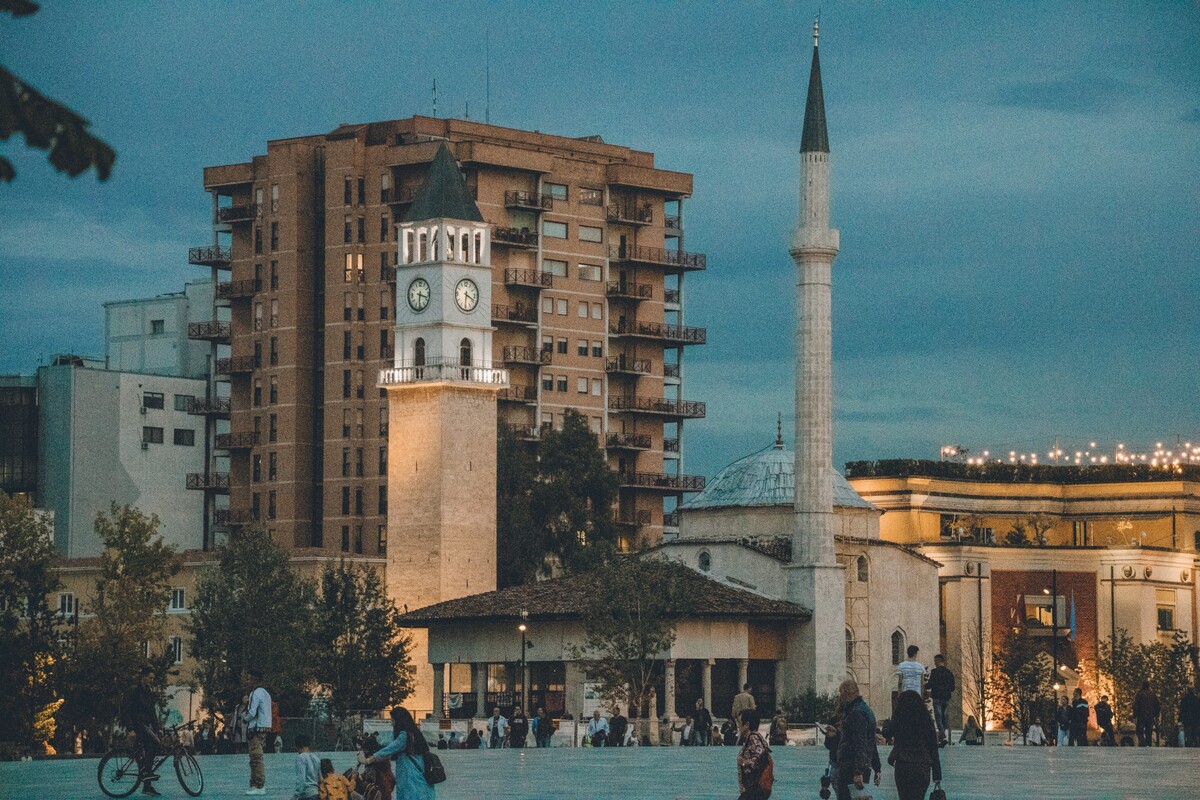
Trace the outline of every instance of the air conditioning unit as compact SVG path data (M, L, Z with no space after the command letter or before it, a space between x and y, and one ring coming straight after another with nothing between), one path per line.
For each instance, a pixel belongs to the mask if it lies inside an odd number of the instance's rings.
M143 450L148 450L149 448L149 442L145 441L141 441L141 446Z
M145 406L144 405L140 408L140 412L143 416L144 415L148 412Z

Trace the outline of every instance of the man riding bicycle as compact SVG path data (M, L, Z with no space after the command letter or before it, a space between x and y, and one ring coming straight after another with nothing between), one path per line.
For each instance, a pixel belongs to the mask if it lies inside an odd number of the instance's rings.
M143 795L160 796L152 783L159 778L153 771L154 760L161 750L161 744L159 736L161 729L156 698L151 687L155 672L148 665L139 670L137 684L127 697L125 708L125 726L133 732L137 739L139 755L139 767L143 783Z

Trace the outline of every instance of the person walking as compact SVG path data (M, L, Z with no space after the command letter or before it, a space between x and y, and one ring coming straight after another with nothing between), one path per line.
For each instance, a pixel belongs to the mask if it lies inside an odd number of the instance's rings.
M143 666L138 673L137 683L127 698L125 705L124 722L127 728L135 735L138 746L139 770L143 788L143 794L150 796L160 796L153 783L159 778L152 769L155 758L161 750L160 734L161 730L157 701L152 686L155 673L151 667Z
M1089 705L1082 695L1081 688L1076 688L1073 693L1070 714L1069 746L1087 746L1087 724L1089 717Z
M553 722L549 717L544 707L538 707L536 714L532 722L536 748L544 748L549 746L549 742L554 732Z
M395 792L396 800L431 800L435 797L434 788L424 780L424 756L431 751L428 744L408 710L397 705L391 712L393 727L393 740L388 744L368 757L360 753L358 760L360 764L368 765L381 763L392 759L396 761L395 774L396 783Z
M1116 746L1116 741L1113 723L1114 712L1108 701L1108 695L1102 695L1099 702L1095 705L1094 710L1097 724L1101 731L1100 744L1107 746Z
M526 746L529 729L529 721L525 714L524 709L519 705L514 708L512 716L509 722L509 746L513 748L523 748Z
M737 759L738 771L739 800L768 800L773 782L773 768L771 764L770 748L758 731L761 721L756 709L751 708L743 711L739 732L744 743ZM770 767L770 773L765 775Z
M748 710L756 710L757 706L751 690L751 685L747 683L743 685L742 691L736 694L732 702L730 715L736 727L740 727L742 714Z
M915 659L920 651L916 645L909 645L906 650L907 658L899 664L896 671L898 692L915 691L919 696L923 693L926 670L925 666Z
M1070 705L1067 697L1064 695L1059 698L1059 704L1056 709L1055 714L1057 733L1056 744L1060 747L1067 746L1069 737L1070 725Z
M1148 747L1153 745L1153 735L1154 725L1161 710L1161 704L1156 694L1152 691L1149 681L1144 681L1141 687L1135 696L1132 709L1137 728L1138 743L1139 747Z
M714 726L712 715L706 707L703 698L698 698L695 703L695 712L694 716L697 732L697 744L700 746L706 746L710 745Z
M834 782L838 800L851 800L849 787L852 783L859 790L863 789L878 758L874 715L861 695L858 685L853 679L847 679L839 686L839 702L842 713L842 719L836 760L838 767ZM875 773L875 784L879 785L880 777L877 767Z
M499 706L495 706L493 712L493 716L488 719L487 724L488 739L487 746L491 749L497 749L502 747L506 739L508 726L508 720L501 715Z
M250 796L265 795L265 771L263 759L265 738L272 725L271 698L267 690L262 684L262 672L256 669L248 671L250 692L246 718L247 746L250 764L250 788L245 794Z
M973 715L969 715L960 735L960 744L973 745L983 745L984 741L984 734Z
M1046 738L1043 730L1039 723L1035 720L1030 725L1027 731L1026 738L1026 744L1032 746L1042 746L1046 744Z
M768 738L768 743L772 746L786 746L787 740L788 723L782 712L777 710L776 714L772 718L769 729Z
M1178 717L1184 732L1184 746L1189 747L1200 747L1200 700L1195 687L1189 686L1179 704Z
M895 768L894 774L899 800L924 800L931 778L937 785L941 782L941 766L938 752L941 742L934 723L927 712L922 698L917 692L905 691L898 694L893 721L894 745L888 757L888 763Z
M615 706L613 715L609 721L609 734L607 738L607 744L610 746L621 747L625 746L626 736L629 726L629 721L621 712L620 706Z
M947 708L956 685L954 673L945 664L945 657L941 654L935 654L934 659L935 667L930 672L928 680L928 686L932 702L934 720L940 745L944 746L948 744Z

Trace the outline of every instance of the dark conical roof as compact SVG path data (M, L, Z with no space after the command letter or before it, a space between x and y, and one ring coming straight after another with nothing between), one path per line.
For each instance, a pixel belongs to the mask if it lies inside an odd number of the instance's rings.
M829 148L819 61L818 48L814 46L800 152L829 152Z
M417 194L403 221L410 221L443 218L480 222L484 221L476 203L469 195L464 179L447 146L443 141L430 166L426 181Z

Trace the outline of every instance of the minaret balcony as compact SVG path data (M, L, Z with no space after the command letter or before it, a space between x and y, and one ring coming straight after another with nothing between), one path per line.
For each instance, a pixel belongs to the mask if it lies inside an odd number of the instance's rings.
M551 364L553 353L549 350L526 346L505 346L502 351L502 361L507 364L521 364L538 366Z
M260 433L252 431L245 432L232 432L215 434L214 445L216 449L227 450L240 450L249 449L260 444Z
M650 339L669 342L683 345L706 344L706 329L671 325L665 323L647 322L626 319L611 323L609 330L610 334L617 337Z
M231 339L231 323L215 320L188 324L188 338L192 340L202 340L220 343L229 344Z
M400 365L380 371L377 384L381 388L416 384L447 383L478 384L491 386L506 387L508 383L508 371L489 366L464 364L458 359L431 359L422 364L414 364Z
M224 418L229 417L231 408L229 398L193 398L188 407L188 414L199 416L210 416Z
M494 246L499 245L528 249L536 249L538 245L538 233L527 228L499 227L494 227L491 232L491 242Z
M537 270L513 268L509 268L504 270L504 280L506 285L513 285L531 287L536 289L553 288L553 277L550 273Z
M653 299L653 286L649 284L620 281L607 283L607 297L637 301Z
M527 385L512 385L500 391L497 400L504 402L509 402L525 404L536 404L537 400L537 391L536 387Z
M612 395L609 399L609 410L616 412L624 412L657 415L681 419L687 418L697 419L706 417L706 403L697 401L679 401L646 396L624 395Z
M243 280L231 281L218 283L216 289L216 298L221 299L235 299L248 298L261 291L261 279L245 279Z
M665 473L631 472L618 472L618 479L620 488L630 488L662 491L670 493L703 491L706 481L705 477L700 475L673 475Z
M248 374L252 372L260 366L257 359L250 354L249 356L237 356L217 359L215 366L216 375Z
M527 327L536 327L538 322L537 308L527 307L522 305L512 306L500 304L492 304L492 322L499 324L512 324Z
M706 255L664 248L632 245L609 245L609 258L615 261L656 265L686 271L698 271L706 269Z
M638 205L632 202L619 202L610 204L607 208L607 221L614 223L627 224L636 226L649 225L653 223L653 212L650 204Z
M620 450L645 451L651 449L652 441L649 434L629 433L609 433L605 443L607 449Z
M221 268L229 268L231 257L231 252L230 248L217 245L189 248L188 255L188 264Z
M518 190L506 190L504 196L505 208L513 208L540 211L553 209L553 197L548 194Z
M230 488L230 474L226 472L211 472L209 473L187 473L186 478L186 488L190 490L200 490L226 493Z
M646 375L652 374L652 362L648 359L634 358L621 355L613 357L607 357L606 362L606 372L613 374Z

